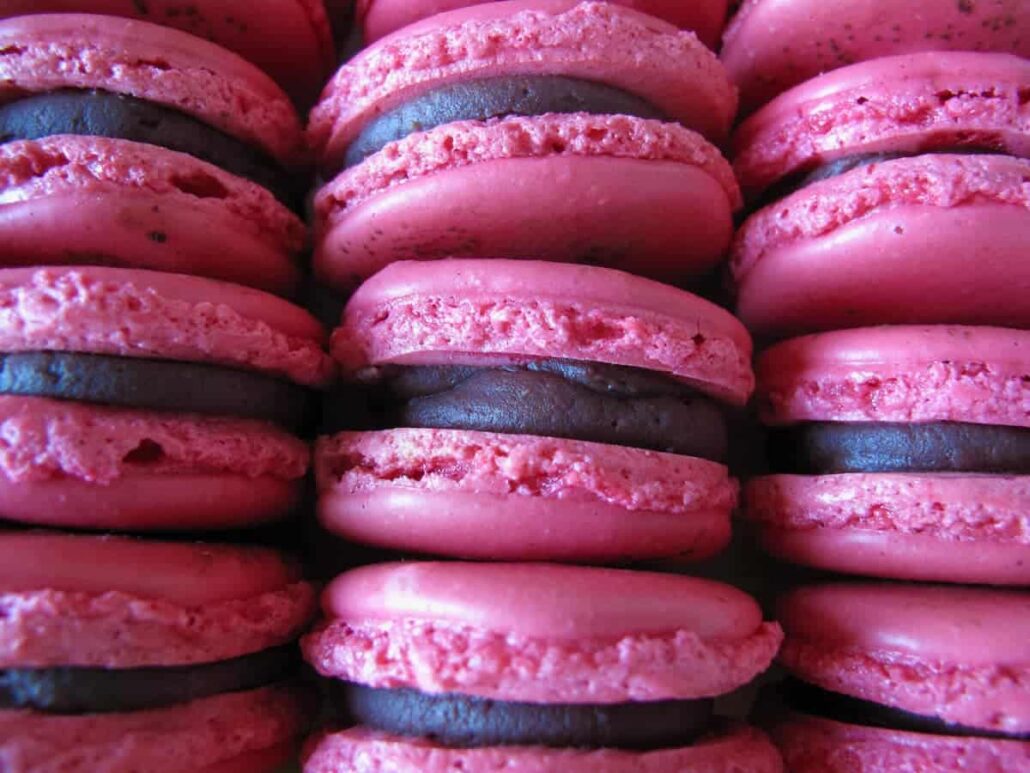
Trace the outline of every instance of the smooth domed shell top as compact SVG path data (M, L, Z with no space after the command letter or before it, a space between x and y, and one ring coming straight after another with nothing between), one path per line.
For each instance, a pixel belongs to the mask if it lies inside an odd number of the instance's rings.
M637 367L667 374L735 404L745 404L754 385L750 364L752 345L745 328L725 310L682 290L608 268L533 261L473 259L393 263L363 285L352 297L332 338L332 352L348 377L359 376L364 369L385 364L486 364L541 358L561 358Z

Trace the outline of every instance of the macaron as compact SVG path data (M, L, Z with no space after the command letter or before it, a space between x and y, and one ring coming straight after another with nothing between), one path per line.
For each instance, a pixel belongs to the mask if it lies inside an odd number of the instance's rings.
M46 14L11 18L0 23L0 198L0 236L4 265L108 264L204 275L282 294L292 293L300 274L297 257L307 241L304 224L291 208L299 206L294 174L305 153L300 120L285 93L261 70L225 49L184 32L139 21L94 15Z
M777 624L764 622L757 603L739 590L713 581L641 572L528 564L452 564L389 564L367 567L339 576L322 595L325 619L301 640L305 659L324 677L333 710L355 727L337 731L333 727L309 740L302 757L305 773L382 770L409 771L520 769L547 772L783 770L778 755L759 731L713 718L711 699L747 683L769 665L782 639Z
M790 771L857 773L888 770L970 770L1015 773L1030 766L1030 594L979 589L905 585L843 584L803 588L788 595L780 605L779 618L786 636L779 660L793 677L784 692L790 711L770 729Z
M297 567L272 550L29 532L0 532L0 745L0 768L17 773L60 770L77 773L100 771L274 771L297 743L305 722L303 699L291 685L297 662L293 641L309 622L317 604L312 586L302 581Z
M823 0L745 0L724 35L721 57L733 81L739 86L742 109L746 115L789 88L825 72L858 62L899 54L933 51L970 51L1005 52L1030 58L1030 19L1023 0L910 0L901 6L894 0L842 0L834 3Z
M358 542L420 553L492 559L597 561L664 556L705 557L719 551L729 539L729 515L736 502L736 483L728 476L724 406L743 406L752 390L751 342L742 326L724 310L681 290L606 268L492 259L394 263L362 286L349 302L330 345L345 380L371 389L369 428L357 431L335 404L353 405L353 397L341 396L327 404L325 433L315 445L319 519L328 530Z
M736 95L715 55L689 32L620 4L571 0L514 0L476 5L433 16L378 41L344 65L326 87L309 120L308 137L327 183L315 194L315 272L322 281L346 291L393 260L491 256L608 264L650 276L684 279L708 272L725 254L732 232L732 214L741 201L731 169L713 143L724 140L735 113Z
M307 389L326 385L334 369L322 347L323 329L307 312L267 293L198 277L128 269L59 267L0 269L0 515L0 519L52 526L118 530L235 528L281 518L294 508L309 461L309 446L295 434L303 422Z
M363 29L365 42L371 43L400 28L430 16L455 9L484 3L491 0L357 0L357 17ZM667 21L683 29L694 31L707 46L713 49L717 48L727 15L728 0L708 0L692 3L683 3L676 0L615 0L618 4L633 8Z
M773 474L754 478L745 489L746 516L759 524L764 544L774 554L800 564L850 573L901 579L1016 585L1030 585L1030 332L996 328L899 326L850 330L793 339L768 349L757 361L760 418L771 427L769 459Z
M1030 59L999 53L933 52L884 58L845 67L812 80L780 96L742 124L735 136L735 168L746 196L762 206L743 224L732 249L731 266L738 291L738 314L752 330L772 337L875 324L942 323L1030 327L1030 268L1024 258L1030 248L1030 104L1026 99Z

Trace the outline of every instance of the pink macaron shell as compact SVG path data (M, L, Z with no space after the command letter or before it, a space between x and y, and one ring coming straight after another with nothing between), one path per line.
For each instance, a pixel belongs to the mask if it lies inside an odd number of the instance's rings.
M308 139L323 164L337 166L347 146L371 118L419 94L456 81L519 74L554 74L602 82L646 99L671 118L717 141L724 139L736 109L736 96L717 58L692 33L680 31L665 22L619 5L571 0L511 0L460 9L419 22L379 41L346 64L327 85L321 100L309 116Z
M5 246L4 264L113 262L170 270L193 268L199 273L283 292L291 292L298 279L297 257L307 241L303 222L264 188L191 156L152 145L111 138L59 135L37 140L14 141L0 146L0 239Z
M787 769L796 773L847 773L883 771L976 771L980 773L1021 773L1030 767L1030 742L966 736L946 736L848 724L792 712L770 729L771 736L783 755Z
M818 568L899 579L1018 585L1030 585L1030 477L948 474L853 473L821 476L776 475L752 479L745 488L746 516L760 525L763 547L783 559Z
M610 703L716 696L744 684L767 667L782 638L778 626L762 622L760 609L750 596L722 583L678 576L542 564L486 564L430 563L378 565L349 572L335 579L323 596L323 609L330 618L301 640L306 659L324 675L379 687L407 687L433 693L457 692L502 700L568 703Z
M10 101L26 94L70 88L95 89L124 94L179 110L259 148L284 164L296 164L304 158L302 127L290 100L268 76L238 55L191 34L145 22L109 16L79 14L41 14L0 20L0 101Z
M368 367L389 364L492 363L554 357L637 367L668 374L738 406L746 403L755 382L750 366L751 340L743 326L723 309L682 290L611 269L534 261L484 260L393 263L363 285L346 305L341 326L332 334L331 350L346 376L354 377Z
M25 711L0 711L0 768L11 773L128 773L136 771L160 771L164 773L191 773L195 771L226 773L240 769L231 765L239 758L262 761L261 752L278 752L304 731L306 707L300 695L286 687L268 687L255 690L225 694L164 708L136 712L71 716L48 715ZM269 768L249 768L255 773Z
M594 563L616 562L631 557L666 557L698 562L719 552L728 544L731 536L729 510L717 507L694 511L687 516L654 511L629 512L622 506L594 502L506 496L489 493L436 492L400 487L386 487L359 495L332 490L319 496L318 513L323 527L354 542L428 554L492 560L545 560Z
M895 585L854 583L806 587L791 592L780 601L778 617L787 636L778 660L795 676L829 690L967 726L1011 734L1026 733L1030 727L1030 595L1019 592L940 586Z
M324 4L318 0L206 0L185 4L180 0L15 0L5 0L0 10L3 17L45 13L87 13L132 18L179 29L211 41L238 54L266 72L284 89L302 104L312 101L334 62L334 53L329 22Z
M586 560L687 554L700 560L724 547L729 538L729 515L736 502L736 487L723 465L696 458L573 440L455 430L401 429L380 432L344 433L318 441L316 471L320 491L319 516L326 529L358 541L437 554L496 559L559 559Z
M999 51L1030 57L1030 21L1021 0L912 0L905 5L904 12L899 15L896 0L865 0L838 2L812 0L746 0L724 34L721 58L733 81L739 86L742 109L747 114L785 90L822 73L858 62L892 55L928 51Z
M977 145L1023 157L1030 156L1030 105L1021 91L1030 80L1030 60L1006 53L930 52L876 59L826 73L787 92L745 121L734 135L735 169L750 197L760 192L772 183L803 169L851 155L876 152L918 152L931 149Z
M339 175L315 196L317 243L314 265L321 278L339 287L351 286L394 260L489 255L495 257L551 259L608 263L669 280L693 277L713 267L726 254L732 232L732 212L741 206L741 196L730 167L718 150L697 134L678 125L624 116L578 113L452 123L406 137Z
M1023 300L1030 285L1030 272L1022 259L1030 243L1030 160L998 155L959 155L941 154L874 163L813 184L752 215L737 234L730 264L738 286L738 312L751 328L770 335L884 323L1030 324L1030 312Z
M428 740L396 737L357 726L341 732L321 734L310 740L303 753L303 770L307 773L334 773L344 770L360 773L389 770L395 773L440 773L461 770L502 770L514 773L621 773L630 769L642 773L667 773L671 771L689 771L693 773L731 773L735 771L754 773L779 773L784 769L779 754L764 734L749 727L736 727L726 734L705 739L687 747L644 752L635 752L610 749L594 750L554 749L539 747L488 747L469 749L442 747Z
M358 16L363 28L365 42L370 43L402 27L436 14L489 1L484 0L385 0L358 0ZM666 20L681 28L694 31L709 48L716 49L727 14L727 0L711 0L687 4L674 0L614 0L618 3Z
M323 328L308 312L275 296L252 289L198 277L141 270L106 267L49 267L0 269L0 352L48 351L75 351L99 354L203 362L263 372L309 386L324 386L333 378L334 365L322 349Z
M928 326L900 326L839 331L792 339L768 349L758 358L756 369L759 383L758 406L762 420L775 426L807 421L868 421L913 422L949 421L1030 427L1030 331L986 327Z

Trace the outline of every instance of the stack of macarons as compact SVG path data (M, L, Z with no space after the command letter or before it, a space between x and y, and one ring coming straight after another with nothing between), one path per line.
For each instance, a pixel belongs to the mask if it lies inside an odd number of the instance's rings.
M783 691L788 710L769 725L791 771L976 770L1017 771L1030 767L1030 652L1025 624L1030 617L1030 298L1030 111L1026 93L1030 78L1030 15L1016 2L818 3L746 2L727 33L722 59L741 88L745 117L732 140L735 171L751 212L736 235L731 260L739 316L754 334L776 342L759 356L756 369L758 418L769 428L768 471L745 486L745 513L757 526L762 543L774 556L815 569L895 582L840 582L799 589L784 596L779 615L786 637L780 660L792 677ZM969 589L958 584L1005 587Z
M488 256L602 264L665 280L683 282L711 270L727 252L740 195L732 172L716 146L725 140L736 111L736 93L714 53L691 32L631 7L661 4L532 0L480 3L394 3L378 0L366 7L368 23L376 13L394 17L393 5L420 16L442 5L456 8L421 20L383 36L344 65L329 82L309 118L308 139L325 183L314 197L315 271L320 280L345 293L393 260Z

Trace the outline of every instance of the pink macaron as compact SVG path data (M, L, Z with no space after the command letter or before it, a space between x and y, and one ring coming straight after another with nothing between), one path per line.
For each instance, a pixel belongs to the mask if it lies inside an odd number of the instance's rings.
M5 0L0 7L0 18L45 13L89 13L132 18L178 29L209 40L240 55L266 72L302 105L313 100L334 63L334 49L325 4L320 0L209 0L186 2L179 0Z
M1024 258L1030 248L1030 109L1025 92L1030 79L1030 60L1008 54L947 52L911 54L865 62L831 72L786 92L742 124L735 137L735 168L746 195L764 205L743 224L733 247L731 266L738 290L738 313L751 330L776 336L885 323L931 323L1030 326L1030 271Z
M210 276L283 294L293 292L301 273L296 259L306 243L305 225L293 210L300 206L294 176L306 153L300 121L286 94L263 72L231 52L178 30L116 17L67 14L45 14L0 20L0 209L0 241L3 265L98 264L129 266Z
M767 350L757 362L760 417L772 428L769 453L773 474L753 479L746 488L746 515L760 525L763 541L771 552L796 563L839 571L891 578L950 582L1030 585L1030 332L996 328L901 326L850 330L792 339Z
M779 618L787 635L779 659L793 678L783 692L790 711L774 722L771 731L789 770L799 773L858 773L889 770L968 770L1014 773L1030 769L1030 595L1023 593L927 586L842 584L810 587L794 591L781 602Z
M821 73L863 61L900 54L930 51L973 51L1001 52L1030 57L1030 21L1023 0L910 0L901 5L895 0L845 0L836 3L825 0L746 0L726 30L721 57L734 82L739 86L744 113L749 113L782 92Z
M742 406L751 392L750 341L742 326L725 311L682 290L605 268L494 259L395 263L362 286L349 302L330 346L346 380L367 390L370 417L364 430L330 404L325 431L315 450L320 518L326 529L359 542L430 554L496 559L593 561L665 556L705 557L723 548L729 537L729 514L736 501L736 486L725 466L727 436L722 404ZM334 403L350 407L354 397L342 395Z
M8 532L0 534L0 762L0 768L13 773L151 771L272 771L287 758L304 728L305 704L290 683L296 661L291 643L309 621L316 605L313 587L302 581L296 567L272 550L139 541L120 538Z
M508 769L543 771L781 771L779 758L759 731L712 720L710 699L747 683L768 666L781 641L777 625L763 622L759 606L745 594L721 583L671 575L533 564L408 564L369 566L338 577L323 594L324 621L301 641L305 658L325 678L334 712L358 725L338 732L333 727L309 741L303 759L305 773L384 770L413 771Z
M294 433L303 426L306 389L324 386L333 376L333 365L322 349L323 328L303 310L267 293L196 277L128 269L59 267L0 269L0 457L0 518L52 526L125 530L231 528L280 518L294 509L308 464L308 446Z
M365 41L371 43L400 28L436 14L472 5L481 4L492 0L357 0L357 18L363 29ZM728 0L704 0L700 2L683 3L679 0L615 0L618 4L627 6L667 21L683 29L694 31L703 42L714 50L718 45L727 15Z
M727 164L713 143L724 139L735 114L736 96L716 57L693 34L620 4L571 0L512 0L480 4L434 16L381 39L340 68L309 117L308 137L328 182L315 194L315 271L322 280L344 291L394 260L487 256L609 264L658 278L685 279L707 272L724 256L732 233L732 214L741 202L738 187Z

